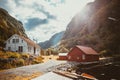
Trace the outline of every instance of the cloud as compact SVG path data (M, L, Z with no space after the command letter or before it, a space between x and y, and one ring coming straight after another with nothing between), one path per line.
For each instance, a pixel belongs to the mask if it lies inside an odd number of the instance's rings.
M45 10L44 6L36 3L34 4L35 6L34 7L36 11L38 11L42 13L47 16L48 19L56 19L56 16L51 14L51 13ZM39 6L39 7L38 8L38 6Z
M60 4L66 3L65 2L65 0L44 0L47 2L52 6L56 7L57 6Z
M53 35L56 33L57 33L66 29L67 25L71 20L75 14L79 12L85 5L88 1L89 2L94 0L0 0L0 7L1 7L7 10L10 14L11 15L22 22L26 31L26 34L32 39L37 39L39 42L47 40Z
M9 1L5 0L0 0L0 7L6 9L8 11L10 9L7 5L7 2Z
M28 31L29 30L30 30L38 26L38 25L47 24L48 23L48 19L44 19L36 18L32 18L28 19L26 24L25 25Z

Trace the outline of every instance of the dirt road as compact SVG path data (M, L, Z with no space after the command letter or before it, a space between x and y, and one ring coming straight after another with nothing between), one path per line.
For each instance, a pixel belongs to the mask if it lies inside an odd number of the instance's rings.
M33 65L25 66L17 68L10 69L2 71L0 71L0 80L29 80L34 77L41 75L47 72L48 72L48 68L56 66L67 62L65 61L60 61L54 60L50 60L44 63Z

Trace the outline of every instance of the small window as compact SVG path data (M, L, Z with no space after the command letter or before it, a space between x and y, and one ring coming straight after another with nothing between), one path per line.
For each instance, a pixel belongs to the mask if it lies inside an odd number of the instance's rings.
M11 51L11 47L8 47L8 50Z
M23 40L20 41L23 43Z
M16 43L19 43L19 39L16 39Z
M85 59L85 55L83 53L82 58L84 61Z
M15 43L15 39L14 40L13 38L12 43Z
M77 61L78 60L81 58L77 57Z
M71 59L71 56L68 56L68 59Z

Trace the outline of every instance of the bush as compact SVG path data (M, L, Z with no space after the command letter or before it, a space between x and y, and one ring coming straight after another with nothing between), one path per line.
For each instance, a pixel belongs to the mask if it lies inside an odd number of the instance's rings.
M40 56L35 58L34 59L32 62L32 64L36 64L44 62L43 61L42 62L43 58L44 57Z
M104 50L100 52L100 57L103 57L110 56L109 52L106 50Z
M11 52L7 52L9 58L20 58L20 54L18 53Z
M35 59L41 62L43 61L41 60L45 59L41 56L37 57Z
M102 56L108 51L104 50L102 51L100 51L100 56Z
M2 51L0 51L0 58L3 58L3 54L4 55Z
M24 53L20 55L22 56L20 57L25 58L29 58L31 56L28 54Z
M3 65L4 70L5 69L9 69L14 67L9 63L7 63Z
M15 52L6 52L6 54L5 52L3 56L7 58L19 58L20 56L20 54Z
M44 62L42 61L43 59L44 58L40 56L36 57L30 55L25 53L23 54L21 54L16 52L12 52L8 51L10 52L6 51L7 52L3 51L0 50L0 70L4 69L8 69L17 67L26 65L31 64L36 64Z
M13 52L6 52L0 51L0 58L19 58L21 56L17 53Z
M33 60L32 63L33 64L37 64L41 63L41 62L37 60Z
M19 59L16 64L17 66L21 66L25 65L25 63L24 59Z

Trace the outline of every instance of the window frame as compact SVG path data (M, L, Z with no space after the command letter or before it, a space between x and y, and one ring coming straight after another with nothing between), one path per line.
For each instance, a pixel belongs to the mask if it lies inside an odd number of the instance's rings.
M16 43L16 40L14 39L12 39L12 43Z
M19 39L16 39L16 43L19 43Z
M85 54L82 54L82 60L85 60L86 58Z

